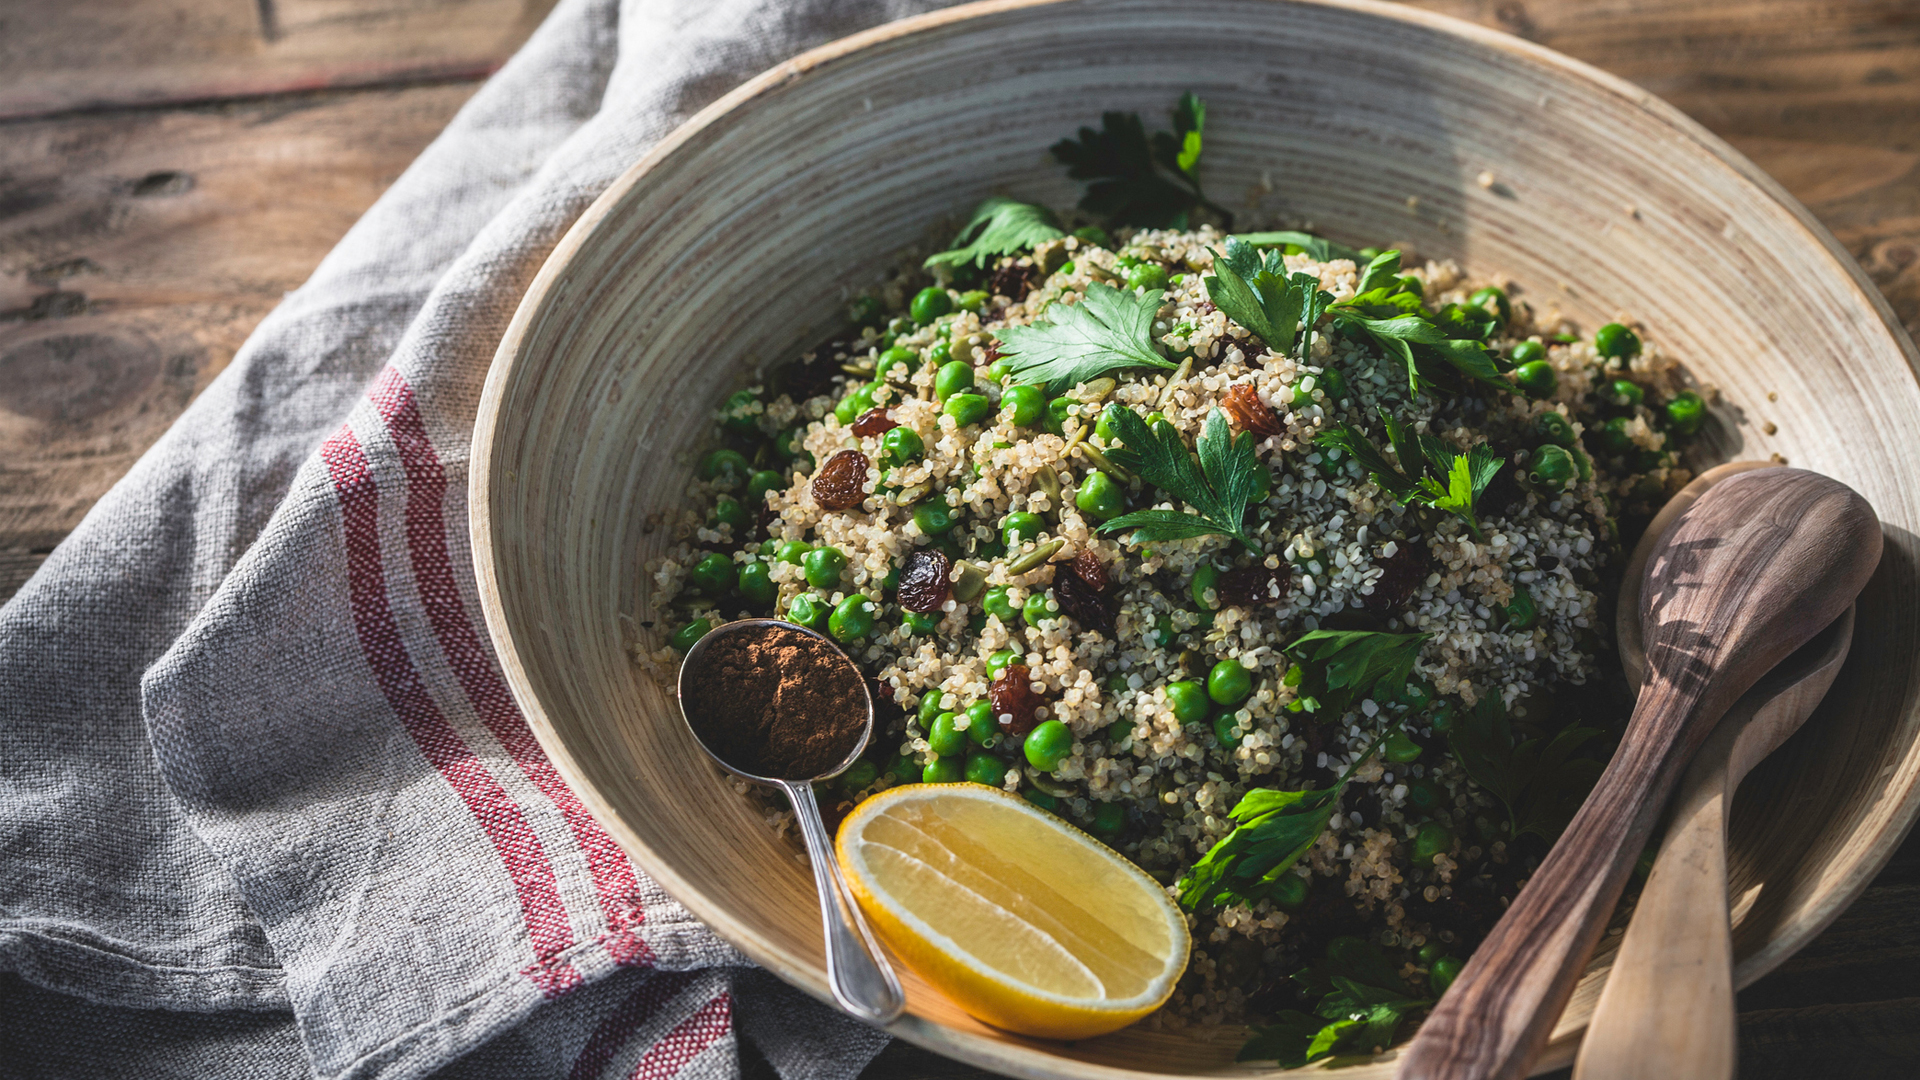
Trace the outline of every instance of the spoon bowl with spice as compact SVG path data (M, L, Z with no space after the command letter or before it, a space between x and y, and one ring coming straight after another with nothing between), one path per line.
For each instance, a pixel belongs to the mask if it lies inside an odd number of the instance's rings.
M809 855L822 912L828 980L836 1001L851 1014L877 1026L899 1017L905 1002L900 983L849 893L811 785L838 775L858 760L872 735L873 709L870 693L856 666L831 640L807 628L774 619L743 619L715 627L690 647L679 670L678 693L684 718L695 740L727 773L781 789L790 802Z

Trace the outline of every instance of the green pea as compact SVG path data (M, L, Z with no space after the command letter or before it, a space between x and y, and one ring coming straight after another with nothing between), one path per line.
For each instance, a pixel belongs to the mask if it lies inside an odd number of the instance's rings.
M987 379L992 383L999 384L1013 371L1013 365L1010 359L1002 359L995 361L987 367L986 372Z
M1182 680L1169 683L1166 692L1170 707L1176 719L1183 723L1196 722L1205 718L1213 707L1204 684L1196 680Z
M1569 419L1557 412L1544 412L1535 419L1534 430L1535 434L1542 442L1563 447L1572 447L1576 438Z
M1416 865L1431 866L1436 855L1451 853L1455 843L1454 834L1446 827L1436 822L1430 822L1421 826L1416 836L1413 847L1412 860Z
M1236 748L1241 742L1243 734L1238 728L1239 723L1236 712L1223 711L1212 720L1212 727L1218 741L1223 748L1230 750Z
M1065 422L1079 403L1072 398L1063 395L1048 401L1046 429L1051 434L1063 435Z
M1021 615L1027 625L1038 628L1043 621L1051 621L1057 618L1058 604L1048 598L1044 592L1036 591L1029 595L1022 607Z
M949 509L944 503L930 502L921 504L914 509L912 519L917 529L925 536L936 537L946 534L953 526L953 519Z
M1576 477L1578 468L1569 450L1556 445L1548 444L1539 448L1535 452L1529 476L1534 483L1550 490L1562 490Z
M1204 563L1196 572L1190 584L1190 593L1196 605L1204 612L1220 607L1216 590L1221 571L1211 563ZM1215 592L1215 596L1211 599L1206 595L1210 592Z
M746 411L758 401L751 390L741 390L730 396L722 406L722 428L734 434L744 436L752 436L759 433L758 418L760 414Z
M991 402L983 395L968 393L955 394L947 399L943 409L944 413L953 418L957 426L965 427L979 423L992 415L993 409Z
M888 573L881 579L881 589L888 591L897 590L899 583L899 566L891 566Z
M888 430L882 438L882 449L887 460L895 465L905 464L917 459L924 454L924 441L912 428L901 426Z
M1390 763L1403 764L1415 761L1421 756L1422 748L1403 732L1396 731L1386 739L1383 749L1383 754Z
M1002 540L996 539L989 540L976 540L973 552L974 557L981 560L990 560L1004 556L1007 550L1006 546Z
M982 608L986 613L999 619L1003 625L1011 628L1017 611L1011 600L1008 586L996 586L987 590L982 599Z
M1445 946L1438 942L1429 942L1419 948L1416 954L1420 963L1429 965L1446 954Z
M1309 886L1308 880L1297 874L1289 872L1282 874L1271 883L1267 894L1274 906L1282 910L1292 912L1302 909L1306 902Z
M901 615L901 621L910 633L923 636L934 632L940 620L940 615L936 613L924 613L902 610Z
M880 300L872 296L858 296L849 303L849 317L854 324L860 326L877 325L884 314L884 309Z
M732 592L737 583L738 573L732 558L717 552L712 552L702 557L690 570L689 579L699 591L709 596L720 597Z
M1465 965L1465 961L1451 956L1444 956L1432 962L1429 972L1429 982L1434 994L1442 996L1458 977Z
M772 445L776 457L784 461L791 461L800 450L796 443L803 435L801 429L796 427L783 430L774 437Z
M1444 698L1436 701L1429 712L1428 717L1429 724L1436 733L1445 734L1453 729L1457 708L1453 700Z
M1629 431L1632 420L1627 417L1612 417L1598 431L1598 439L1602 447L1610 453L1625 454L1633 451L1636 445Z
M1039 515L1024 511L1016 511L1007 515L1001 522L1004 541L1011 550L1024 542L1038 539L1046 525Z
M965 764L960 758L943 758L927 763L923 768L921 782L928 784L945 784L962 782L965 778Z
M781 489L785 484L785 478L782 473L772 470L761 470L752 473L749 479L745 502L751 507L757 508L765 506L767 492Z
M1438 784L1431 780L1423 778L1408 783L1407 801L1419 810L1432 810L1440 804L1442 793Z
M1700 395L1690 390L1684 390L1666 403L1665 410L1668 426L1677 434L1689 436L1699 432L1706 415L1706 406Z
M990 753L977 752L967 756L965 764L965 779L974 783L997 788L1003 786L1008 767L1001 759Z
M990 654L986 662L987 671L990 677L998 678L1005 668L1020 658L1021 654L1014 649L1002 649Z
M873 762L863 759L857 761L841 774L838 781L843 791L850 794L863 790L879 779L879 769Z
M944 696L943 692L935 688L927 691L922 697L916 711L916 716L923 728L930 727L935 718L944 711L941 707L941 702Z
M749 526L753 520L753 515L743 503L730 497L722 496L717 500L712 513L714 522L730 526L737 532Z
M873 629L876 605L862 594L853 594L842 600L834 609L828 620L828 632L837 640L844 642L860 639L868 635Z
M1643 404L1645 397L1644 390L1635 382L1625 379L1614 379L1610 385L1610 396L1612 403L1619 407L1629 408Z
M691 649L694 643L711 631L713 624L708 620L704 618L692 621L670 635L669 643L672 648L683 653Z
M1473 306L1492 309L1503 324L1511 319L1511 307L1507 295L1499 288L1490 286L1481 288L1469 296L1468 303Z
M1525 631L1533 629L1537 619L1537 608L1529 590L1522 586L1516 586L1513 597L1503 609L1506 619L1506 625L1509 630Z
M771 580L767 564L759 560L754 560L742 565L739 571L737 587L742 597L755 607L769 608L777 598L778 588Z
M1329 401L1335 403L1350 398L1351 392L1347 381L1342 373L1336 369L1328 367L1317 377L1317 386L1322 390Z
M1157 289L1164 288L1168 281L1168 273L1165 267L1158 263L1144 262L1126 270L1124 277L1127 286L1131 289Z
M830 609L826 602L810 594L803 593L790 600L786 616L787 621L816 630L821 629L830 614Z
M1061 275L1072 275L1077 269L1075 262L1071 260L1061 263L1061 265L1054 273Z
M1513 372L1515 382L1518 387L1530 396L1543 397L1550 395L1557 385L1557 375L1551 364L1544 360L1536 360L1519 365Z
M910 375L917 367L921 359L918 352L904 346L895 345L882 352L876 362L874 377L876 382L886 381L891 370L895 368L901 369L903 375Z
M1113 418L1116 412L1124 407L1117 404L1108 404L1100 413L1095 423L1094 434L1110 447L1120 442L1117 425Z
M984 290L970 290L960 294L955 303L957 310L979 310L990 298L990 294Z
M1072 752L1073 732L1060 720L1048 720L1036 726L1027 736L1023 749L1026 758L1032 766L1044 772L1052 772Z
M1547 356L1546 346L1542 342L1527 340L1515 344L1508 353L1508 358L1517 365L1545 360Z
M794 565L802 565L804 556L812 550L812 546L803 541L789 540L779 542L774 554L775 561Z
M915 322L924 325L952 312L954 308L953 299L945 289L935 286L930 286L918 292L913 298L909 307L909 313Z
M1221 705L1237 705L1248 698L1252 691L1252 675L1237 659L1228 658L1217 662L1210 671L1207 680L1207 691L1212 700Z
M823 546L807 551L801 559L806 583L815 588L828 589L838 584L847 562L846 557L835 547Z
M1090 823L1092 833L1104 836L1112 836L1121 832L1125 824L1125 810L1118 802L1100 802L1095 806Z
M958 755L965 751L969 741L966 730L956 727L957 714L952 712L942 712L936 716L929 729L927 739L930 749L943 757Z
M1601 327L1595 334L1595 350L1599 355L1609 358L1630 358L1640 354L1642 347L1641 340L1633 330L1619 323L1610 323Z
M736 484L746 480L751 472L745 457L737 451L729 449L719 449L708 454L701 462L698 473L701 479L712 481L717 480L729 484Z
M964 710L969 720L968 735L973 742L984 747L990 747L997 744L998 730L990 701L979 700L969 704Z
M1124 510L1124 494L1118 485L1104 472L1093 471L1082 480L1075 498L1075 505L1083 513L1096 520L1104 521L1117 516Z
M944 402L956 394L970 393L975 387L974 368L968 362L955 360L942 365L936 373L934 387L937 400Z
M1104 734L1110 744L1117 744L1133 737L1135 724L1132 720L1119 720L1110 725ZM1116 694L1124 692L1126 688L1124 678L1117 689L1110 683L1108 689Z
M1057 798L1044 792L1029 788L1021 794L1031 805L1052 813L1058 813L1059 802Z
M1089 225L1076 229L1072 235L1080 239L1102 248L1110 248L1112 243L1109 234L1099 226Z
M1161 614L1155 620L1153 629L1148 635L1149 642L1157 648L1166 649L1173 643L1176 637L1171 618L1169 614Z
M848 392L836 405L832 413L843 426L850 426L859 416L873 408L873 384L862 384L851 388Z
M1019 384L1007 388L1002 396L1002 409L1010 412L1010 421L1018 427L1031 427L1041 422L1045 416L1045 399L1043 391L1039 387L1028 384Z

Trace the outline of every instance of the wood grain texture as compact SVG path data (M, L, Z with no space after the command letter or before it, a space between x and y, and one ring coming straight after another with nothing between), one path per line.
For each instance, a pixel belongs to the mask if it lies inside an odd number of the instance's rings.
M471 81L499 67L542 19L555 0L139 0L72 0L55 4L0 5L0 120L91 110L210 101L332 88L444 80Z
M630 663L628 627L650 616L640 565L665 539L645 531L650 513L680 496L704 417L649 403L719 399L758 366L791 354L834 322L843 286L878 277L898 249L989 191L1059 203L1075 194L1037 150L1103 108L1159 110L1189 87L1209 98L1211 176L1240 212L1306 218L1344 240L1391 240L1508 272L1535 301L1593 326L1626 309L1661 331L1657 339L1738 404L1779 396L1776 427L1744 408L1723 409L1708 441L1720 456L1779 454L1859 488L1891 524L1890 550L1862 612L1865 643L1830 708L1850 723L1810 721L1805 744L1757 773L1743 793L1790 814L1735 809L1730 880L1753 891L1734 938L1744 985L1806 943L1862 890L1911 823L1917 777L1914 531L1920 524L1920 463L1894 452L1920 424L1911 348L1856 265L1747 163L1646 94L1525 47L1376 7L1215 0L1180 6L1092 0L1046 5L999 4L892 28L801 59L737 91L651 153L564 239L517 318L488 387L475 454L473 540L491 628L510 681L554 760L643 867L775 974L825 996L805 871L715 779L673 766L693 752L658 683ZM911 981L899 1035L989 1068L1026 1077L1259 1073L1231 1063L1240 1032L1134 1030L1077 1046L1046 1045L988 1030ZM1542 1066L1567 1063L1611 955L1604 948L1577 986ZM741 287L766 299L755 321L726 316ZM1512 199L1473 182L1482 169L1506 179ZM1346 1075L1386 1077L1392 1054Z

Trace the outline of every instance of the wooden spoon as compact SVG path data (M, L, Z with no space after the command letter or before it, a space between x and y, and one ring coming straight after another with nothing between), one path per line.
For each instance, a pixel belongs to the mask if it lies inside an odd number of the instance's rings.
M1697 754L1680 785L1664 841L1582 1041L1575 1067L1575 1080L1647 1080L1678 1075L1695 1080L1729 1080L1734 1075L1736 1039L1730 914L1727 906L1726 817L1735 789L1750 769L1794 733L1822 700L1849 652L1855 611L1851 607L1832 625L1768 675L1732 707ZM1707 471L1678 493L1651 523L1626 565L1616 624L1623 666L1637 691L1646 671L1639 629L1639 577L1653 546L1682 510L1710 486L1740 472L1773 466L1765 462L1734 462Z
M1620 748L1562 837L1407 1047L1397 1073L1402 1080L1519 1080L1542 1049L1681 773L1721 716L1759 679L1845 611L1880 561L1880 526L1865 499L1837 481L1803 470L1780 468L1735 475L1706 491L1659 540L1643 577L1641 612L1649 673Z

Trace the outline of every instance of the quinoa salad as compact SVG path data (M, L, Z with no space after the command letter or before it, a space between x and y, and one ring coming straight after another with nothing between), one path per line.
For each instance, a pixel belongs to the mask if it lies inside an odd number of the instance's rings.
M830 820L877 791L905 783L982 782L1020 795L1101 839L1163 884L1187 913L1195 950L1177 992L1147 1025L1251 1024L1247 1058L1288 1063L1379 1048L1439 995L1541 859L1610 756L1631 705L1610 643L1618 564L1649 516L1691 477L1680 458L1706 407L1681 370L1626 321L1583 331L1500 276L1399 250L1349 249L1305 231L1240 232L1200 191L1197 158L1205 108L1189 95L1174 112L1174 137L1195 150L1158 168L1177 196L1123 214L1096 184L1076 214L989 199L951 245L855 300L852 330L772 371L719 406L715 442L700 458L667 555L646 565L654 586L638 656L665 674L712 624L772 614L831 634L870 679L878 709L867 757L818 792ZM1397 996L1393 1024L1311 1038L1339 1017L1315 1006L1337 975ZM1069 167L1099 130L1054 149Z

